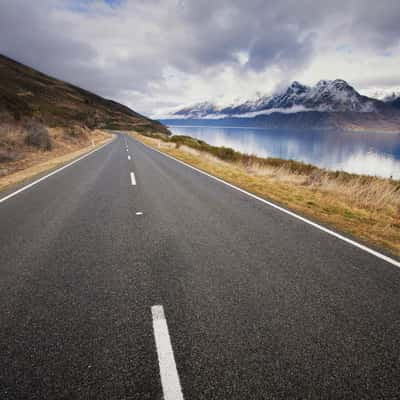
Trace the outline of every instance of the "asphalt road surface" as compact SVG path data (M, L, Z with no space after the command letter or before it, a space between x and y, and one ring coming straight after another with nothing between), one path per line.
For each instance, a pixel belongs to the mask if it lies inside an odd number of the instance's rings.
M400 268L392 264L177 162L120 134L116 140L83 159L0 203L0 399L224 399L400 399Z

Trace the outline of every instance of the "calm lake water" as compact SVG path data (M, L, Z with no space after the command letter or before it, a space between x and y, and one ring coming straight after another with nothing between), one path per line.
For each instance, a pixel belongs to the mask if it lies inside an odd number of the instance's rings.
M289 131L238 127L186 126L169 125L170 130L175 134L191 136L205 141L210 144L218 146L227 146L244 153L255 154L262 157L275 157L298 160L334 170L343 170L348 172L400 179L400 134L393 134L321 131Z

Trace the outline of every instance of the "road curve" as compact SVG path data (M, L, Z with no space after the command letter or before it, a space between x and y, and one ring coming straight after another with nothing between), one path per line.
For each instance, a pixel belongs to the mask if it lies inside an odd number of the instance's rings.
M178 399L181 394L186 399L397 399L400 392L400 270L393 265L164 156L121 134L107 146L0 204L0 399Z

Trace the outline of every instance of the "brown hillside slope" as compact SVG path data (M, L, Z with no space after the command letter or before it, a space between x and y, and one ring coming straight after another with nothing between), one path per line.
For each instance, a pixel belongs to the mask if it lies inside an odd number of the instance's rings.
M137 113L127 107L67 83L48 76L4 56L0 54L0 121L9 122L9 118L19 121L30 117L50 127L59 127L75 125L84 126L90 129L98 128L121 129L138 129L168 133L167 129L161 124Z
M19 182L52 168L109 140L112 136L103 129L133 129L144 133L169 135L169 131L164 125L145 117L122 105L94 94L75 86L48 76L4 56L0 55L0 191Z

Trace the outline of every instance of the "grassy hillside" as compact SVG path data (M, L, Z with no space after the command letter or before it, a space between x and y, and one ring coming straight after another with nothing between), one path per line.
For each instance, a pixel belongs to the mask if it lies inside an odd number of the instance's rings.
M33 119L50 127L64 127L76 125L93 129L134 129L168 133L167 129L161 124L137 113L127 107L89 92L85 90L67 83L48 76L4 56L0 54L0 122L22 121L28 119Z
M160 123L145 117L122 105L62 81L50 77L1 55L0 56L0 190L10 186L55 166L110 139L111 135L104 129L133 129L146 134L160 134L166 137L170 134L166 127Z

